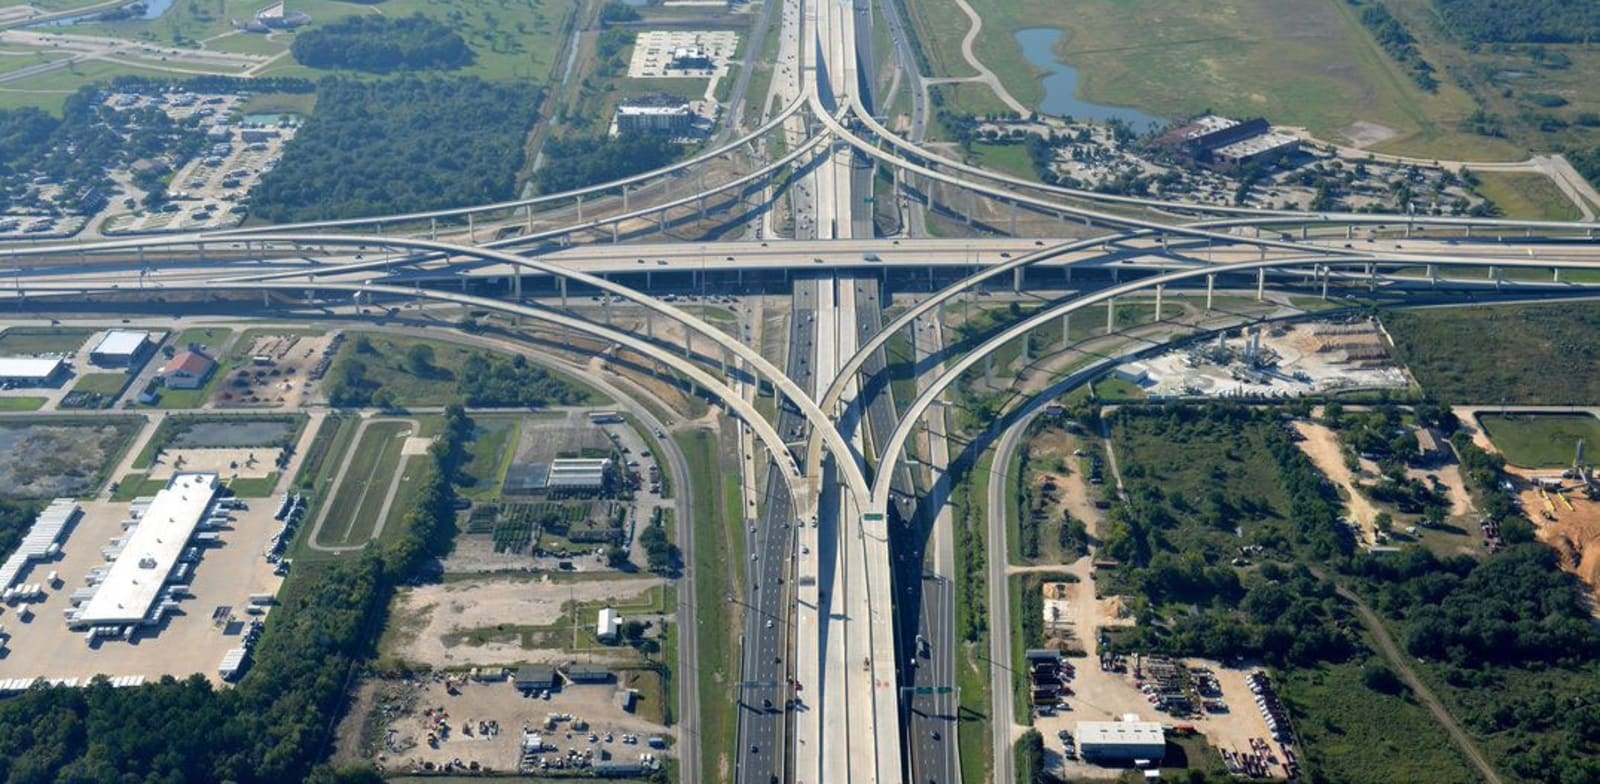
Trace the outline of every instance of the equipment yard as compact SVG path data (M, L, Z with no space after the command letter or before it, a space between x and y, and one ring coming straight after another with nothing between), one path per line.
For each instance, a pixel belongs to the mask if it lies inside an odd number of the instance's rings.
M1284 397L1368 389L1404 389L1411 383L1408 374L1391 356L1388 341L1375 321L1358 321L1347 323L1315 323L1259 327L1243 335L1238 332L1220 333L1213 339L1166 352L1151 358L1123 364L1114 371L1117 376L1140 386L1151 397Z

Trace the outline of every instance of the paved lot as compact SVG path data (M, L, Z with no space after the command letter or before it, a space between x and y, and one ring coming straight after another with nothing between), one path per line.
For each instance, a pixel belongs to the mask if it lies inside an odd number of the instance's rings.
M182 601L179 612L162 625L143 630L130 641L104 641L91 646L80 633L69 631L63 618L72 592L86 585L85 578L89 570L107 563L100 552L112 539L123 535L120 523L128 516L129 503L85 502L84 515L63 546L63 558L57 562L37 564L23 582L42 582L49 571L58 570L62 581L59 587L48 588L46 600L34 605L32 622L21 622L15 607L5 607L0 617L10 635L8 655L0 659L0 678L26 677L87 678L97 674L183 677L198 672L218 682L216 669L225 651L240 645L248 594L276 592L281 582L263 556L269 539L283 527L271 518L276 505L265 499L254 502L249 510L234 513L238 519L223 534L223 546L206 549L190 584L193 597ZM222 628L212 625L212 611L219 606L230 606L239 622Z

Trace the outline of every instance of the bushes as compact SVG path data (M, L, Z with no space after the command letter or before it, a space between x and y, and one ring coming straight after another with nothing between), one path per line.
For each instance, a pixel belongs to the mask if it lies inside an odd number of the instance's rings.
M290 49L296 61L309 67L329 69L343 68L374 73L387 73L399 70L418 70L459 68L473 63L473 54L463 38L450 28L432 19L414 13L411 17L393 18L380 15L351 16L298 34Z
M544 164L537 175L540 191L548 193L574 189L622 178L668 165L679 155L680 147L663 137L613 138L579 137L549 140L545 147Z

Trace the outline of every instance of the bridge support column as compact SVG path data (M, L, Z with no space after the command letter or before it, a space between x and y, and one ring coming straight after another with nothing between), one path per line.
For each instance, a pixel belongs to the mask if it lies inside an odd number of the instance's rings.
M1018 215L1020 208L1016 202L1012 202L1011 207L1009 233L1013 237L1017 235L1017 229Z
M1353 239L1353 225L1346 225L1346 239Z
M1031 361L1031 332L1025 332L1021 338L1020 356L1024 367Z
M268 289L262 289L263 304L263 308L270 307L270 295Z
M629 211L629 198L630 188L627 186L623 186L622 192L623 202L623 208L624 212Z
M512 294L515 302L522 304L522 277L517 271L513 271L511 280L512 288Z
M992 381L994 376L994 358L992 353L991 353L985 357L985 381Z
M524 206L525 214L525 229L530 235L533 231L533 215L532 204Z
M665 226L666 211L663 210L657 214L658 226L658 232L664 232Z
M1257 298L1258 302L1264 300L1265 268L1258 268L1257 293Z
M467 214L467 218L469 233L469 242L474 243L476 242L475 231L475 224L473 214L469 212Z
M198 259L201 263L205 263L205 243L201 242L196 245Z
M1163 308L1164 284L1157 284L1155 291L1155 321L1162 321Z
M1120 281L1120 269L1113 265L1110 269L1112 274L1113 282L1118 284Z
M1106 323L1106 333L1109 334L1113 333L1115 328L1115 298L1110 298L1107 300Z
M1405 225L1405 229L1403 237L1407 239L1412 238L1413 224L1409 219Z
M568 308L567 295L567 277L558 277L559 292L560 298L560 307L564 310Z
M1207 274L1206 279L1206 311L1212 310L1213 304L1214 282L1215 274Z
M437 218L430 218L430 225L429 236L430 240L437 240Z
M645 325L646 335L648 339L654 339L653 328L654 314L653 310L647 308L645 311Z
M1470 223L1465 226L1465 230L1464 234L1465 238L1472 238L1472 227Z
M616 244L619 240L619 228L618 224L614 223L611 226L612 242Z
M1069 265L1063 267L1064 273L1064 284L1070 285L1072 281L1072 267Z
M1437 286L1439 278L1437 264L1429 264L1427 267L1427 272L1431 285Z
M1063 348L1070 344L1070 313L1064 313L1062 317L1062 344Z
M1012 281L1013 293L1020 293L1022 287L1024 270L1021 266L1013 270Z
M1326 301L1328 297L1329 282L1331 277L1331 269L1325 266L1318 268L1321 279L1321 300Z
M137 249L137 256L138 262L142 268L145 263L145 251L143 246L139 246Z
M965 223L970 227L973 223L973 216L976 206L976 196L972 191L967 191L967 208L965 211Z
M1309 227L1306 225L1301 225L1300 236L1301 240L1304 240L1308 238Z
M1169 248L1168 235L1164 232L1160 232L1159 238L1163 252L1167 252Z
M580 224L584 222L583 209L584 200L582 196L578 196L576 201L577 211L577 220Z

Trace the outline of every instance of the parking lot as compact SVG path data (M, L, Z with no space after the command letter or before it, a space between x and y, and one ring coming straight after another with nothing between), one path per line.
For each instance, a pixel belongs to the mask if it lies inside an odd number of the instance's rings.
M44 583L48 572L57 571L61 579L54 585L44 585L44 599L32 604L32 620L22 621L15 606L0 607L0 620L9 636L6 654L0 661L0 678L51 678L84 681L97 674L142 677L149 681L167 674L182 678L197 672L219 683L217 668L226 650L242 646L242 635L251 616L246 610L249 594L276 593L282 580L264 558L264 550L283 525L272 518L276 505L261 499L246 510L235 511L233 524L223 529L220 544L205 548L190 583L191 597L182 600L179 611L157 626L139 629L130 640L86 641L83 633L68 630L64 617L71 593L85 586L89 571L108 563L100 551L113 539L125 535L120 523L128 517L130 503L84 502L82 517L63 544L60 560L36 563L22 581ZM214 614L222 607L229 623L213 624Z

